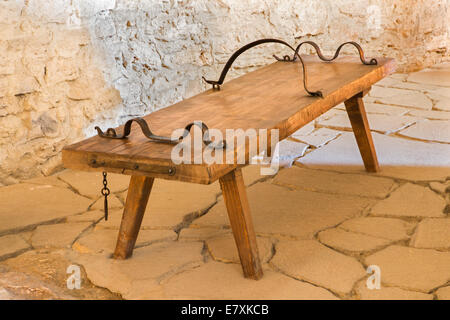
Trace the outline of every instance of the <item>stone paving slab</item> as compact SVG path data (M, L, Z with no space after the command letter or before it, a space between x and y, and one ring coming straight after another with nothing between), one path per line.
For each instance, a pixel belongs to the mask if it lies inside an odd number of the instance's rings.
M28 250L31 246L20 236L15 234L13 235L7 235L0 238L0 261L20 254Z
M274 158L272 161L277 163L281 166L290 167L296 158L298 158L304 155L309 145L302 143L298 142L285 139L285 140L279 142L276 146L274 152Z
M322 287L325 287L337 293L344 294L349 294L355 283L367 274L364 269L356 259L346 256L324 246L313 240L302 240L298 241L280 241L276 247L276 254L270 262L284 273L292 277L309 282Z
M165 278L187 269L203 264L203 257L201 253L204 245L200 242L163 242L135 249L133 255L133 259L123 260L116 260L112 259L108 256L103 255L81 254L75 255L74 259L83 265L86 271L88 277L96 286L107 288L111 291L119 294L126 299L151 299L161 297L161 291L160 282Z
M292 188L302 190L321 192L336 194L343 194L366 197L379 198L385 198L396 184L393 180L384 178L367 175L351 174L347 174L294 167L289 170L281 170L273 180L274 184L282 185Z
M89 222L72 222L70 223L57 224L49 225L42 225L37 227L32 234L31 239L31 243L34 248L63 248L65 247L69 248L79 235L93 224Z
M2 205L2 211L0 215L0 235L15 230L26 229L41 223L62 219L65 217L86 211L92 201L76 194L70 190L50 185L41 185L22 183L0 188L0 202Z
M440 300L450 300L450 286L446 286L441 288L436 291L437 298Z
M104 216L104 211L102 210L95 210L91 211L88 211L81 214L79 214L67 217L66 221L69 222L97 222L103 218Z
M397 189L387 198L379 202L371 209L370 215L383 216L410 217L444 217L444 210L446 203L444 199L428 188L417 185L406 183Z
M123 208L123 204L121 200L115 195L111 193L108 197L108 208L110 209L114 209ZM101 197L92 204L89 209L92 210L104 210L104 199L105 198Z
M236 245L235 241L232 234L226 234L221 236L220 236L209 239L206 242L207 247L212 257L215 261L229 263L240 263L239 256ZM261 262L264 263L268 261L272 256L272 241L267 238L257 237L257 243L259 255Z
M90 172L70 170L66 170L59 174L58 173L58 178L70 185L72 188L82 195L94 199L101 197L101 190L103 186L103 178L101 172ZM128 188L130 179L130 176L126 175L116 174L112 173L108 173L107 180L108 178L108 187L111 191L113 193L122 191Z
M264 277L257 281L246 279L242 277L242 270L240 266L236 264L226 264L215 262L209 262L197 268L179 274L171 278L163 285L165 297L172 299L260 299L290 299L295 300L299 299L314 300L336 300L338 298L328 291L322 288L304 282L298 281L279 273L266 269L264 271Z
M435 100L437 100L434 106L434 107L436 110L445 111L450 111L450 98L446 97L442 98L433 97L438 99Z
M450 154L450 146L446 144L416 141L410 140L373 133L372 135L381 170L377 175L387 176L411 180L445 180L450 174L449 164ZM341 136L327 144L326 148L321 148L314 150L298 160L296 162L311 168L332 170L348 172L364 172L363 162L353 133L343 133Z
M348 220L339 225L341 229L371 236L378 238L396 241L405 240L409 238L409 234L415 225L413 223L409 223L399 219L376 217L360 217Z
M114 251L118 236L118 230L110 229L95 228L95 229L81 236L73 245L74 250L81 253L99 253L112 254ZM135 248L137 248L154 243L171 240L176 240L177 236L175 232L171 230L140 230Z
M376 250L384 247L391 243L391 241L386 239L379 238L363 234L346 231L340 228L335 228L323 231L318 234L318 239L321 243L333 248L341 252L354 254L358 254Z
M231 228L211 227L196 227L190 226L189 228L185 228L180 231L178 239L181 241L204 240L220 236L226 234L231 234Z
M410 246L418 248L431 248L443 250L450 250L450 218L433 218L422 220L418 225L412 238L411 239Z
M433 141L438 142L450 143L450 121L430 120L428 121L421 121L405 129L400 131L399 134L405 136L416 139Z
M297 239L311 239L319 231L336 225L343 221L360 215L365 208L372 204L373 200L349 196L320 193L300 190L294 191L278 186L273 185L267 182L263 182L247 188L248 197L255 230L257 234L293 237ZM222 199L205 215L193 221L192 226L201 226L216 227L229 225L227 212Z
M433 300L433 295L414 291L409 291L394 287L387 287L381 286L380 289L369 289L366 284L366 281L361 281L358 285L356 289L357 295L359 299L366 300Z
M408 76L407 80L411 82L415 82L423 84L428 84L440 86L445 86L450 87L450 71L444 69L440 70L424 70L417 72L412 73Z
M81 268L81 288L76 290L71 290L67 288L68 267L76 263L67 257L67 250L32 250L11 259L6 260L0 264L0 288L2 286L11 292L15 298L22 299L86 299L90 300L95 299L109 299L116 300L120 297L102 288L94 286L87 278L83 268Z
M450 193L450 180L448 180L444 183L436 182L430 182L429 185L432 190L441 194L443 194Z
M364 103L365 111L368 113L378 114L391 115L400 116L405 114L409 112L410 110L409 108L389 105L378 103ZM335 108L346 111L345 105L339 105L335 107ZM417 111L423 111L421 110L414 110Z
M418 118L407 116L390 115L382 114L368 114L367 117L369 122L369 126L371 130L383 133L393 133L398 131L417 122ZM340 115L337 115L326 120L318 122L318 125L338 130L352 131L351 124L349 120L348 115L344 114Z
M161 228L172 228L183 222L186 216L190 214L195 216L201 214L203 210L207 209L216 202L216 198L220 193L220 187L218 182L208 185L194 184L168 180L156 179L153 186L142 223L142 227ZM114 220L116 228L120 227L120 220ZM126 191L120 195L122 199L126 199ZM112 223L105 222L104 225L112 225Z
M450 120L450 112L431 110L433 111L416 110L412 110L408 112L408 116L409 115L417 117L426 118L432 120Z
M382 276L381 282L386 285L399 287L403 289L423 292L427 293L434 289L447 283L450 278L450 252L441 252L429 249L420 249L404 247L395 245L389 247L370 256L365 259L366 265L376 265L380 267Z
M312 146L316 148L318 148L324 145L335 138L340 135L340 131L333 130L326 128L320 128L307 135L304 135L298 134L294 136L294 134L292 137L297 140L304 143Z
M369 93L370 97L374 98L374 102L379 103L386 104L395 105L412 108L422 109L427 110L431 110L433 105L431 100L423 93L418 91L408 90L393 88L386 88L377 86L373 86Z

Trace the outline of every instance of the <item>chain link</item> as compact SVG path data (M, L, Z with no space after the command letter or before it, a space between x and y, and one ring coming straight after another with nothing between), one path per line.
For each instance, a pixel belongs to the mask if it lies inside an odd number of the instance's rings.
M104 205L105 221L109 220L108 219L108 202L107 198L110 193L110 189L107 186L108 182L107 181L107 172L103 172L103 187L101 191L101 193L104 197Z

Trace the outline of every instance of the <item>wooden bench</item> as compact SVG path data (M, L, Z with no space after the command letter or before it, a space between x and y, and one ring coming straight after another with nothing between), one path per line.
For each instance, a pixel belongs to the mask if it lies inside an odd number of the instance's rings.
M378 171L378 164L365 112L362 98L373 84L394 71L394 60L386 58L377 58L377 65L363 65L358 57L341 57L330 63L321 61L315 56L302 56L307 66L308 87L322 90L323 97L310 97L301 85L302 77L300 62L282 62L278 61L223 84L220 90L210 90L150 114L144 118L157 135L170 136L174 129L184 128L187 123L201 120L211 128L222 130L229 129L279 129L279 140L284 139L337 104L344 102L366 170L372 172ZM114 256L117 260L131 257L155 177L156 178L206 184L219 180L245 277L259 279L263 276L248 202L240 164L174 164L170 158L173 145L149 141L137 127L127 139L119 140L106 139L96 136L63 148L63 164L68 168L83 170L105 171L131 175L130 183Z

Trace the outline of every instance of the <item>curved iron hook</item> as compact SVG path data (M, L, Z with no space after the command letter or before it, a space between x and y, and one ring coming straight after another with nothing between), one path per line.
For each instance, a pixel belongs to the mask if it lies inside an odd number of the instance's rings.
M205 123L198 121L190 123L186 126L182 136L177 139L156 135L151 131L147 123L143 118L138 117L129 120L125 123L122 135L118 135L114 128L108 128L104 133L97 125L94 130L97 130L99 136L103 138L116 139L125 139L130 135L131 131L131 126L133 122L136 122L140 127L143 134L150 140L160 142L174 144L178 143L188 136L193 126L199 127L202 131L202 140L204 144L208 146L210 145L215 148L226 148L226 142L223 140L217 143L213 143L209 137L209 129Z
M299 54L300 47L304 44L308 44L312 46L315 50L319 58L323 61L329 62L334 60L338 57L341 50L345 45L350 44L356 47L358 51L361 62L365 65L377 65L377 61L374 57L369 61L365 61L364 53L362 47L357 43L352 41L343 43L338 47L333 57L331 58L326 58L322 53L319 46L315 42L311 41L304 41L299 44L296 48L294 56L291 58L288 56L283 56L283 60L279 59L276 60L282 61L286 61L291 62L296 60L296 58Z
M323 97L322 92L320 91L311 91L307 89L307 79L306 68L304 63L302 59L296 50L290 45L286 42L282 40L268 38L270 39L261 39L250 43L242 47L233 54L225 64L218 81L208 80L204 77L201 78L207 83L211 84L214 89L220 90L220 87L223 83L227 74L233 63L237 58L240 55L244 52L258 45L265 43L277 43L282 44L290 48L294 53L294 57L299 59L302 65L303 77L303 84L304 88L309 95ZM284 59L290 59L289 56L284 56ZM278 60L279 58L274 55L274 58ZM289 60L283 60L288 62Z

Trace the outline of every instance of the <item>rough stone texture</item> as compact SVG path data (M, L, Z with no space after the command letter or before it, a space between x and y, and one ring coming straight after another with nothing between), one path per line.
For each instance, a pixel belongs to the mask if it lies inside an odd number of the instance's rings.
M307 135L312 132L313 132L315 128L315 124L314 121L312 121L310 122L299 129L290 136L294 138L295 138L298 136L302 136Z
M74 258L84 266L88 277L95 285L106 288L113 292L120 293L125 299L150 299L161 296L161 289L159 283L164 279L176 273L203 264L203 258L201 254L203 244L199 242L163 242L140 248L134 250L133 259L123 260L115 260L103 255L79 254Z
M95 229L79 238L73 245L73 249L81 253L107 253L112 254L114 251L119 231L110 229L95 228ZM140 230L136 244L136 248L156 242L176 239L176 233L170 230Z
M5 272L0 272L0 301L3 300L54 300L59 299L72 300L75 298L66 294L60 289L43 282L36 278L26 274L12 271Z
M248 165L242 169L242 171L244 182L246 186L250 185L260 180L264 180L271 177L271 175L261 175L263 167L259 165Z
M447 250L450 249L450 218L445 218L443 219L425 219L421 221L416 229L414 234L411 240L410 246L418 248L426 248L443 249Z
M393 133L398 131L416 122L417 118L406 116L389 115L381 114L368 114L369 127L373 131L384 133ZM319 121L318 125L332 128L340 130L344 130L351 131L352 129L348 116L349 115L343 114L341 115L337 115L329 119L323 121Z
M57 1L49 2L41 0L31 1L0 1L0 40L0 147L2 154L0 158L0 184L14 184L20 180L40 175L48 175L61 168L60 152L65 145L85 137L85 130L90 124L111 116L122 103L119 92L104 78L103 69L108 67L99 56L99 49L94 49L89 31L81 21L77 2Z
M182 229L179 234L178 240L179 239L180 241L187 240L185 241L200 240L205 240L216 237L226 234L231 234L231 229L220 228L208 227L204 227L200 228L191 226L192 227Z
M95 210L93 211L89 211L84 213L71 216L67 217L67 222L97 222L103 218L104 216L104 211L102 210Z
M434 70L423 70L418 72L412 73L408 76L407 80L411 82L415 82L423 84L428 84L442 86L450 86L450 71Z
M49 225L38 226L34 232L31 238L31 243L34 248L59 248L70 247L77 237L92 224L88 222L81 222L77 223L73 223L69 223Z
M406 90L394 88L383 88L385 87L374 86L370 92L369 91L369 96L374 98L374 101L378 103L397 105L407 107L419 109L431 110L432 106L432 102L424 93L416 91Z
M383 114L399 116L403 115L407 113L408 113L409 109L397 106L394 106L377 103L369 103L365 102L364 105L365 109L367 113L379 114ZM345 105L339 105L334 108L336 108L342 110L346 110ZM385 78L376 84L378 85L385 79L389 80L391 78L390 77L386 78ZM413 110L416 111L420 112L424 112L426 111L420 110ZM367 100L367 98L364 99Z
M277 163L282 166L290 167L294 161L296 159L304 155L308 145L303 143L292 141L286 139L281 141L276 145L272 162Z
M318 238L320 242L330 247L337 249L338 251L354 253L362 253L374 250L379 249L389 244L391 241L366 235L359 233L350 232L343 230L339 228L331 229L323 231L318 234Z
M23 183L0 188L0 202L2 205L2 211L0 217L0 234L16 229L24 229L40 223L55 220L86 211L92 201L76 194L69 190L49 185L39 185Z
M320 128L311 133L306 135L302 134L298 134L292 135L293 138L305 143L309 145L311 145L317 148L322 146L323 145L336 138L340 133L340 132L335 130L331 130L327 128Z
M121 208L123 207L123 203L119 200L117 196L113 194L110 194L108 197L108 208L114 209ZM90 210L104 210L104 197L100 197L90 208Z
M450 146L445 144L407 140L389 136L382 135L377 133L372 133L373 138L376 151L381 167L380 175L396 177L404 179L417 180L445 180L449 174ZM343 133L341 136L327 144L326 148L319 148L309 153L297 161L300 163L312 168L364 172L363 163L353 133Z
M90 172L70 170L66 170L57 176L68 184L80 194L90 198L95 199L101 197L101 190L103 187L103 177L101 172ZM108 183L108 187L112 193L122 191L128 188L130 179L130 176L126 175L117 174L109 173L107 176Z
M67 250L60 250L49 252L49 250L33 250L7 260L0 265L0 288L3 286L13 295L12 299L62 299L66 300L79 299L96 299L100 300L109 299L116 300L121 298L117 295L113 294L106 289L94 286L87 278L82 266L78 264L81 267L81 288L76 290L71 290L67 288L67 280L68 276L67 269L70 265L77 264L66 255Z
M356 292L359 298L363 300L433 300L433 295L413 291L409 291L394 287L385 287L383 286L379 289L371 289L373 290L367 288L366 281L361 281L356 288Z
M415 110L411 110L408 114L412 116L421 117L426 118L432 120L450 120L450 112L438 111Z
M382 275L382 284L399 287L403 289L418 291L426 293L433 289L446 283L450 277L450 253L437 251L428 249L420 249L397 246L391 246L370 256L364 260L367 265L376 265L380 267Z
M346 230L371 236L378 238L390 240L394 241L398 241L408 239L408 234L412 228L411 224L406 222L399 219L386 218L376 217L361 217L348 220L339 225L339 228Z
M357 196L381 198L386 197L395 184L392 180L384 178L375 177L367 175L347 174L293 167L291 170L283 170L274 178L273 183L297 189L304 190L337 194L344 194Z
M218 182L208 185L193 184L176 181L172 181L160 179L156 179L153 186L145 214L142 223L142 227L173 227L183 222L186 216L190 219L201 214L203 210L207 209L216 202L217 195L221 192ZM111 221L102 221L102 225L118 227L120 224L121 214L113 216ZM121 195L124 200L126 197L126 191Z
M447 192L450 193L450 188L448 192L447 189L448 188L450 187L450 181L445 182L447 183L434 182L430 182L430 188L436 192L443 194Z
M304 282L298 281L284 275L268 270L264 270L264 277L257 281L247 279L243 278L241 267L235 264L226 264L214 262L210 262L198 268L184 272L173 277L163 284L165 297L179 299L277 299L336 300L336 296L324 289Z
M417 123L410 127L400 131L399 134L409 137L422 140L428 140L432 141L450 143L450 125L449 121L429 120L431 121L421 121Z
M19 254L24 252L25 251L30 248L30 246L21 236L17 235L5 235L7 236L0 237L0 260L3 260Z
M310 239L319 231L333 226L345 220L359 215L374 200L341 195L333 195L300 190L292 191L282 187L263 182L247 188L248 197L256 234L289 236L299 239ZM227 212L222 199L205 215L193 221L193 226L220 226L229 225Z
M349 293L352 289L355 282L365 276L366 272L360 263L354 259L336 252L312 240L303 240L301 241L281 241L277 245L276 249L277 253L271 261L273 265L292 277L310 282L317 285L326 287L338 293Z
M406 183L393 192L388 198L377 203L371 210L371 215L388 216L427 217L443 217L444 215L443 211L445 206L445 200L434 192L427 188L409 183Z
M49 185L58 187L67 188L68 186L68 184L61 180L56 176L51 176L47 177L40 177L32 179L21 181L24 183L34 184L43 185Z
M441 288L436 291L437 298L440 300L450 300L450 286L446 286Z
M239 255L237 249L234 239L232 234L212 238L206 241L206 243L210 253L214 260L221 262L232 263L240 263ZM272 242L270 239L266 238L257 237L257 244L260 258L261 262L267 262L272 255Z

